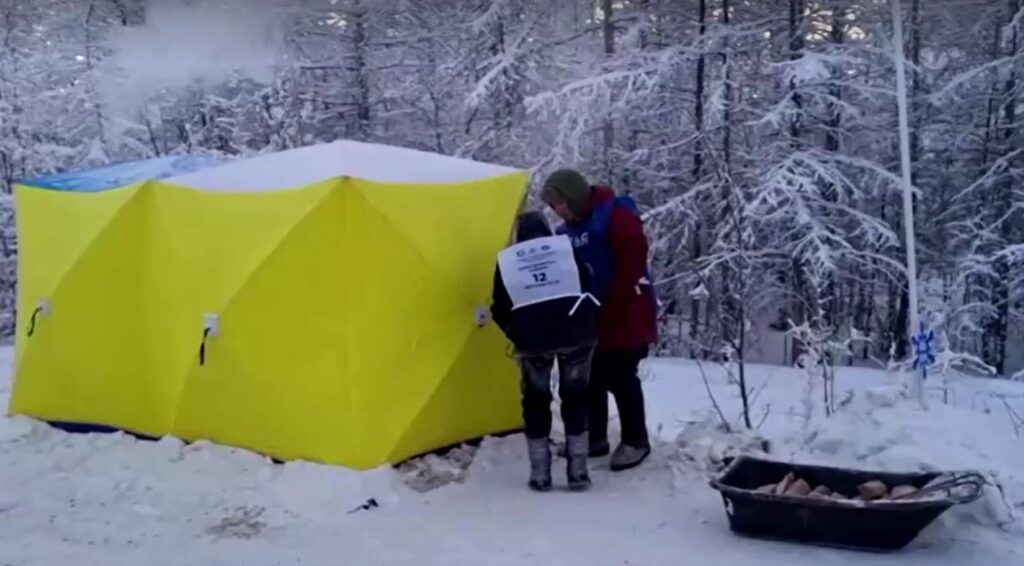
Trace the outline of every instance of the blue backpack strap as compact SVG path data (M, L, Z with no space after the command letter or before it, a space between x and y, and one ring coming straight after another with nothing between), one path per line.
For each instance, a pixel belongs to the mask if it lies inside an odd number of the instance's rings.
M636 202L630 196L616 196L615 198L605 202L593 210L589 218L580 225L564 225L559 228L558 233L570 235L574 241L574 245L580 253L594 275L594 286L599 298L603 299L604 293L614 270L614 261L611 255L609 236L611 217L615 207L622 206L635 213L639 213ZM651 288L651 295L656 307L657 301L654 297L652 280L649 267L644 271Z
M584 222L578 223L564 224L558 229L559 233L566 234L572 239L574 248L580 258L587 266L592 276L592 285L599 300L603 299L605 289L612 273L611 259L608 247L607 236L612 207L610 201L595 208Z
M596 234L602 239L606 239L609 230L611 217L613 211L617 204L617 198L601 204L592 213L591 217L588 221L590 231Z

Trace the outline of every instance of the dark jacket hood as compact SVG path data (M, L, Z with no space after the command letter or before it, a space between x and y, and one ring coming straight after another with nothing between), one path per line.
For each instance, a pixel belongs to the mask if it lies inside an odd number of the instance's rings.
M552 236L553 232L542 212L531 211L522 214L517 218L516 237L516 243L534 239Z

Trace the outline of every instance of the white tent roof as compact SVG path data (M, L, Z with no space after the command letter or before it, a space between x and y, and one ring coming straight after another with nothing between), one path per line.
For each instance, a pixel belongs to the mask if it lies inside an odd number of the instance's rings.
M516 169L399 147L350 141L338 141L331 143L311 146L235 161L166 179L176 184L214 191L229 191L248 192L295 188L332 178L346 176L382 182L403 183L457 183L501 176L520 171Z

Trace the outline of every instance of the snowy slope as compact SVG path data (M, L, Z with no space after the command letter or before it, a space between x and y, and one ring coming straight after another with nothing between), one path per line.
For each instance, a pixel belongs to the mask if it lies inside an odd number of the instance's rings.
M896 468L942 466L979 468L995 472L1006 494L945 515L902 554L874 555L743 539L730 535L719 497L707 487L706 469L730 439L709 435L709 405L697 365L667 360L650 363L645 375L651 424L662 440L651 461L638 470L610 475L605 459L594 462L595 490L585 494L532 494L523 487L526 466L521 436L485 441L461 481L421 494L405 485L411 476L389 469L360 473L303 463L275 465L251 453L202 443L186 446L171 438L153 444L121 435L69 435L27 418L0 419L0 564L232 564L523 564L610 565L614 564L817 565L823 563L892 565L1019 563L1024 559L1024 532L1015 514L1024 514L1024 456L1002 399L1024 415L1024 385L968 381L958 383L950 407L935 401L926 413L896 398L885 374L859 370L840 373L838 390L857 390L840 414L826 420L803 402L801 373L786 368L754 367L752 380L758 389L756 420L771 406L761 431L772 440L776 456ZM712 388L730 419L737 415L735 393L718 367L707 366ZM419 468L458 473L458 469L442 458L427 458ZM8 377L0 374L0 405L7 405ZM381 507L346 514L373 497ZM0 367L9 368L11 350L0 350Z

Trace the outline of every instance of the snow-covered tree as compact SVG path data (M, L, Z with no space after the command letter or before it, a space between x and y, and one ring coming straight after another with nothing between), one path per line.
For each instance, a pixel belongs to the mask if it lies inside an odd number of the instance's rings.
M668 351L741 364L770 333L787 334L785 362L842 350L828 364L906 356L910 308L905 267L891 13L887 2L830 0L564 0L257 0L196 0L88 0L0 0L0 189L31 175L153 155L196 151L237 156L344 138L390 143L530 168L537 176L569 165L638 199L647 224ZM909 97L910 135L922 307L942 328L951 355L977 358L1005 375L1020 370L1008 346L1024 338L1024 157L1021 153L1022 0L903 1Z

